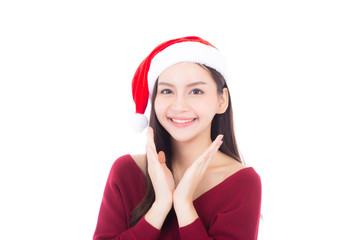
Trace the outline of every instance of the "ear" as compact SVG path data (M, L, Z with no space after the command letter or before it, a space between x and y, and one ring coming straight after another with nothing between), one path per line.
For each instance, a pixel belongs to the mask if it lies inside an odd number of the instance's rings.
M227 88L223 88L223 92L219 97L219 104L218 111L215 113L219 114L223 114L226 111L228 107L229 97L228 90Z

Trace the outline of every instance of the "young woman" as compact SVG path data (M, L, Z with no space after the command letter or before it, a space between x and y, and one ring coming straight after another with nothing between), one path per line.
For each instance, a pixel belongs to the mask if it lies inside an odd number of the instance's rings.
M225 81L226 73L224 61L218 50L208 42L198 37L186 37L168 41L158 46L141 64L135 74L132 84L134 99L138 116L143 116L150 95L151 101L151 110L147 138L146 155L125 155L116 160L111 169L106 185L95 232L94 239L187 239L257 239L260 214L261 196L261 182L259 176L252 167L246 167L239 154L234 134L231 100L229 90Z

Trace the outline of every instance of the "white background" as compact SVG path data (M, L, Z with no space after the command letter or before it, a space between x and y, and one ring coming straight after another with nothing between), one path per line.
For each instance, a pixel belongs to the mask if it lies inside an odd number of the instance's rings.
M262 219L258 239L360 239L359 226L359 192L360 130L359 126L360 34L360 9L356 1L278 1L78 1L8 1L0 3L0 191L0 239L92 239L105 182L112 163L122 154L144 153L144 134L137 135L130 131L128 120L135 110L131 95L131 79L138 65L155 46L166 40L189 35L197 35L211 42L221 50L227 59L231 75L229 81L234 106L236 131L240 149L248 165L253 166L261 176L263 185Z

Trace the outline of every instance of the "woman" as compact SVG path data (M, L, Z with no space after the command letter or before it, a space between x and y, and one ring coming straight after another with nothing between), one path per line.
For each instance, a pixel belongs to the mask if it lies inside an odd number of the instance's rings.
M116 160L111 169L106 185L95 232L94 239L246 239L257 239L260 214L261 196L261 180L253 168L245 166L238 151L234 134L230 94L225 80L226 70L223 58L217 49L207 41L197 37L185 37L164 42L154 49L138 68L134 76L132 86L137 115L143 118L149 96L151 96L151 108L146 155L125 155Z

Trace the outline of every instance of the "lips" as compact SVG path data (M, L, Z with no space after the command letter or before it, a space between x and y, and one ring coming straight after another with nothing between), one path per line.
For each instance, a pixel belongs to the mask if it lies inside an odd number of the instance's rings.
M179 123L187 123L195 120L195 118L186 120L176 119L172 119L174 118L170 119L174 122Z
M187 127L193 124L197 121L197 118L168 118L168 119L171 123L173 125L177 127Z

